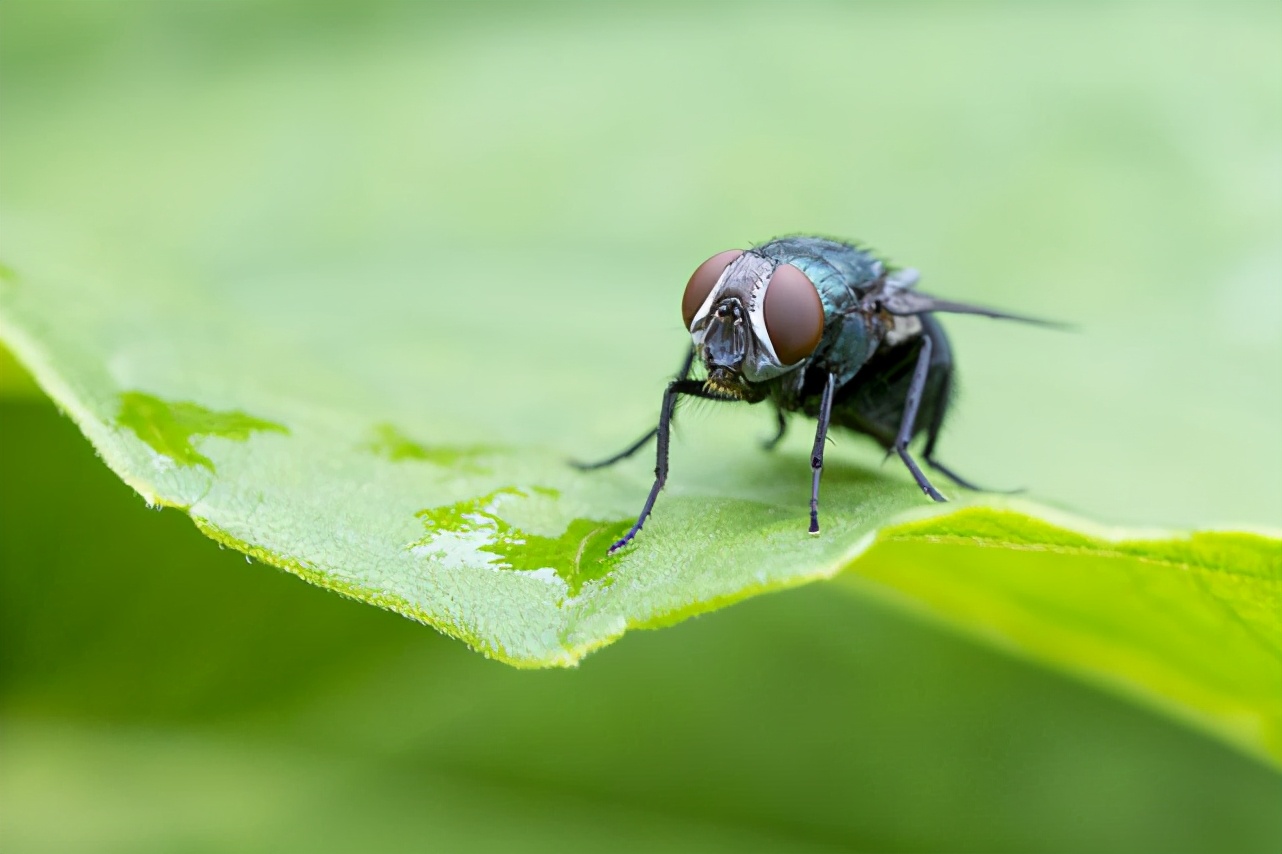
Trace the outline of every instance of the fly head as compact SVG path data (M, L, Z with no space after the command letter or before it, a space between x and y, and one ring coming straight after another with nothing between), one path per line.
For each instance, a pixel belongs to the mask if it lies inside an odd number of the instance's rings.
M751 251L730 250L713 256L697 268L689 281L683 299L683 316L695 347L708 372L707 391L735 399L759 397L753 387L797 368L813 353L823 335L825 317L822 302L814 285L801 270L790 264L783 264Z

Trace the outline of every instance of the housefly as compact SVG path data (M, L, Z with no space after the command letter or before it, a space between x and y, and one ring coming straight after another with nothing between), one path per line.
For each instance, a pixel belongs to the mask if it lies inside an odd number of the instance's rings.
M909 451L910 441L923 432L926 438L920 455L927 465L963 488L978 489L936 459L935 450L952 391L954 364L949 342L934 314L952 312L1055 326L1044 321L933 297L914 289L920 275L915 270L891 266L855 244L816 236L791 236L772 240L749 249L723 251L702 262L689 279L682 300L683 321L691 336L691 347L681 368L664 392L657 426L617 455L593 464L575 464L582 469L602 468L623 460L657 438L656 478L635 525L609 550L613 553L633 540L649 516L668 474L669 435L678 398L686 396L720 401L769 402L775 411L777 433L766 445L770 449L784 437L787 413L800 412L817 421L810 465L812 471L809 532L818 534L818 499L826 437L832 425L865 434L902 460L923 492L934 501L945 501ZM702 366L704 379L693 378L696 362Z

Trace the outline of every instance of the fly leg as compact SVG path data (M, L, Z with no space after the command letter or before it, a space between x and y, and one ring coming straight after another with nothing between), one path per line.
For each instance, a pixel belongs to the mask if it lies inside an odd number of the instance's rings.
M569 461L571 466L583 471L588 471L607 467L630 457L640 450L652 439L658 434L658 428L651 430L619 453L599 461L586 463L574 460ZM674 379L678 381L686 380L692 367L695 351L691 348Z
M959 486L965 489L978 492L989 491L960 476L945 465L934 459L926 452L923 456L928 465L933 469L944 475L953 482Z
M657 429L652 429L639 439L622 451L608 458L594 462L586 463L574 460L569 461L571 466L583 471L588 471L607 467L630 457L645 446L658 433Z
M762 442L763 449L767 451L773 451L783 439L787 430L787 423L786 418L782 410L776 408L775 412L777 428L776 433L773 437Z
M815 534L819 533L818 512L818 504L819 488L823 464L823 457L827 433L831 417L832 404L837 378L829 372L821 400L815 439L810 461L812 469L812 493L810 503L810 518L809 533Z
M927 430L927 438L922 454L925 461L930 467L944 475L959 486L972 491L992 491L979 486L959 475L934 457L935 446L939 438L949 398L952 378L951 365L943 375L936 399L932 420ZM1023 490L999 490L1007 495Z
M907 450L910 441L913 435L916 417L922 398L930 365L930 359L933 346L932 339L928 335L921 338L922 343L909 389L899 430L894 445L894 449L910 471L923 492L937 502L942 502L946 500L931 484Z
M676 379L669 384L664 394L658 426L654 432L657 437L657 450L655 474L656 478L638 519L625 536L612 545L608 552L612 554L630 543L642 527L652 510L658 495L665 483L668 472L669 434L678 396L683 394L707 399L724 400L722 397L705 391L702 383L696 380Z
M959 486L974 491L983 491L980 487L956 474L942 463L934 459L934 450L940 434L949 399L952 380L952 372L951 365L946 365L936 397L932 420L927 430L927 439L922 453L925 461L931 468L943 474Z
M1013 495L1025 492L1025 488L1003 489L992 489L979 486L957 474L948 467L929 456L929 449L923 455L928 465L933 469L943 474L956 484L968 490L979 492L986 492L1009 495Z

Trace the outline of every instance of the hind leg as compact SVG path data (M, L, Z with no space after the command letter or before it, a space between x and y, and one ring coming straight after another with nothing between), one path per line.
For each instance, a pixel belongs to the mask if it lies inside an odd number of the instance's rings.
M908 392L898 433L893 448L909 469L917 483L924 493L937 502L947 501L928 480L907 449L914 433L917 414L927 382L933 346L931 336L924 336Z
M950 401L952 378L952 365L950 360L936 368L940 375L939 385L933 403L931 421L927 428L927 437L922 456L926 463L933 469L943 474L959 486L974 491L983 491L981 488L957 474L934 457L935 447L941 431L946 411Z
M935 369L941 378L935 395L932 416L926 432L927 437L922 455L925 462L934 470L944 475L957 485L972 491L992 491L979 486L958 474L934 457L935 449L942 427L946 412L950 402L953 372L951 355L946 353L946 358L936 364Z

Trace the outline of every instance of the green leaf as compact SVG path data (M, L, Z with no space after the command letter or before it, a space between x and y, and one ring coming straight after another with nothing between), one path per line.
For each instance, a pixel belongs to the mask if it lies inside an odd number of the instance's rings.
M150 395L134 392L120 394L120 410L116 420L119 426L130 430L161 457L183 466L202 466L212 472L214 468L210 460L195 450L192 443L196 437L215 436L244 442L252 432L267 430L288 434L288 430L280 425L250 417L240 412L214 412L192 403L169 404Z
M96 445L104 460L151 503L183 508L207 535L322 586L425 622L502 661L520 666L568 665L632 628L661 626L759 593L845 572L849 587L892 598L987 640L1140 698L1262 756L1282 762L1282 544L1270 537L1225 532L1133 540L1033 505L981 498L929 509L913 486L835 456L825 474L821 537L805 533L805 457L795 452L746 455L729 467L711 442L678 456L673 482L635 545L612 557L606 549L628 526L647 483L645 463L630 463L620 472L578 473L553 449L463 442L496 435L482 424L463 429L429 418L390 420L400 407L393 398L371 411L318 388L305 397L309 369L235 323L219 324L218 295L167 281L163 300L137 276L111 276L99 268L93 289L22 259L17 283L0 294L4 337ZM439 360L430 326L421 336L421 365ZM349 354L376 349L374 341L346 341ZM497 369L480 353L467 372ZM235 354L218 353L225 342L240 339Z
M969 507L949 515L882 529L876 546L854 563L844 580L856 588L943 620L975 637L1034 660L1062 667L1102 686L1151 704L1276 763L1282 758L1282 544L1275 538L1246 533L1203 532L1163 539L1128 539L1116 532L1086 534L1045 523L1028 512Z
M0 604L4 678L0 682L0 798L5 807L4 849L24 852L141 851L331 852L440 850L465 852L734 851L1276 851L1282 836L1282 774L1193 731L1048 669L951 636L862 596L834 595L833 585L816 584L629 639L571 671L526 672L499 666L409 621L311 589L195 535L179 512L147 513L51 405L0 403Z

